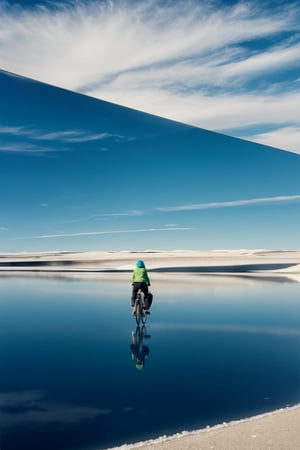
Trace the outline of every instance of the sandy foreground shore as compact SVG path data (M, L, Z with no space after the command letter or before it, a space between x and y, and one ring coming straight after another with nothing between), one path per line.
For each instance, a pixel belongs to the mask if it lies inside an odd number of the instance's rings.
M300 449L300 405L297 406L254 417L248 419L221 425L214 427L187 433L183 433L168 437L164 437L151 441L143 442L131 445L127 444L114 448L121 450L139 449L140 450L248 450L295 450Z
M155 251L133 252L128 251L118 252L57 252L10 254L0 254L0 274L23 274L27 276L48 276L55 271L55 275L62 276L106 277L121 280L127 280L138 259L143 259L156 284L171 278L173 283L177 280L181 283L192 279L204 286L208 276L217 275L223 280L222 289L226 286L224 280L234 277L244 277L242 281L270 277L279 281L300 282L300 251L268 250L229 250L227 251L175 251L169 252ZM119 449L188 450L300 450L300 405L280 410L259 416L188 433L184 432L176 435L136 444L123 444Z

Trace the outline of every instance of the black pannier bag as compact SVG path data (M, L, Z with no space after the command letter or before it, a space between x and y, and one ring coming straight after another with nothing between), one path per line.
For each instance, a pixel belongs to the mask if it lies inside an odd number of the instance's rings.
M149 309L151 307L153 299L153 296L151 292L148 292L148 294L145 299L145 309Z

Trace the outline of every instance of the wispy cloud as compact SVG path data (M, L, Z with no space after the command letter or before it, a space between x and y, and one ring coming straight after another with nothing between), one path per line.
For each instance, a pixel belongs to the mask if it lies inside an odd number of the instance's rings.
M255 142L262 143L266 145L273 146L275 141L278 147L283 148L285 147L296 153L300 154L300 125L298 126L292 126L279 128L272 131L260 134L253 135L247 138Z
M134 210L111 213L104 213L102 214L89 216L86 220L94 220L95 218L112 217L137 216L150 215L161 212L168 212L200 210L216 209L221 208L230 208L246 206L256 206L263 205L265 206L275 204L294 203L300 201L300 195L284 195L272 197L255 198L249 199L244 199L225 201L202 203L189 203L181 205L176 205L161 207L157 207L152 209L142 210ZM178 226L178 224L169 223L165 225L168 230Z
M77 131L71 130L73 131L65 131L42 134L36 137L37 139L46 140L57 140L62 142L75 143L80 143L92 141L100 141L104 139L113 138L124 139L124 136L113 134L107 133L103 133L93 134L86 131Z
M0 152L15 153L21 153L35 155L41 155L58 152L58 148L55 147L43 146L32 144L28 144L21 141L17 142L5 144L0 144ZM59 151L68 151L69 149L60 148Z
M133 137L126 137L122 135L109 133L105 132L95 133L88 130L58 130L50 132L27 126L7 126L0 123L0 135L8 137L8 140L0 143L0 152L21 153L32 155L43 155L53 153L71 151L75 149L67 144L76 143L87 143L93 141L97 141L101 142L109 139L113 139L116 141L126 141L133 140ZM97 151L107 151L107 148L99 147Z
M0 67L7 70L103 99L205 128L222 131L238 136L237 127L260 125L267 122L278 127L300 127L299 107L300 95L299 85L300 49L299 23L300 7L298 2L285 2L284 7L253 0L249 2L242 1L230 6L224 2L199 2L195 0L177 0L173 2L162 2L158 0L126 1L119 0L83 2L79 0L61 5L54 4L40 8L23 9L1 4ZM261 131L253 134L259 142L295 151L298 140L297 133L293 133L287 141L278 142L275 136ZM77 137L65 136L65 140Z
M265 206L277 204L288 204L300 202L300 195L282 195L282 196L258 198L216 202L185 204L161 207L145 210L135 210L95 215L90 216L85 220L92 220L105 217L110 218L118 217L122 218L125 216L133 217L147 215L151 215L178 212L194 211L227 208L245 207L252 206ZM176 223L168 223L160 227L137 228L119 229L112 229L89 231L64 232L48 234L42 234L31 236L16 237L14 240L49 239L93 236L141 233L153 233L181 231L188 231L195 230L195 227L185 226L181 226ZM40 206L47 207L48 203L44 203Z
M0 134L5 134L9 135L20 136L24 137L25 136L32 136L33 134L33 132L27 128L23 126L10 126L0 125Z
M165 212L185 211L196 210L203 210L221 208L229 208L245 206L268 205L282 203L287 203L296 202L300 201L300 195L293 195L291 196L282 196L262 198L247 199L243 200L238 200L222 202L215 202L194 204L190 204L173 206L161 207L157 208L158 211Z
M130 211L113 212L109 213L93 214L85 217L81 216L80 218L72 219L72 223L81 222L86 222L95 221L106 220L110 218L114 218L133 217L137 217L142 216L148 213L150 213L149 212L142 210L128 210Z
M79 143L93 141L100 141L104 139L114 138L121 139L133 139L131 138L126 138L123 136L117 134L113 134L105 132L99 133L92 133L87 130L63 130L50 132L46 132L42 130L27 127L23 126L0 126L0 134L4 134L12 136L31 138L32 139L42 141L57 141L65 143Z
M95 216L93 217L122 217L126 216L131 217L140 216L145 214L145 211L139 210L132 210L124 212L109 213L105 213L101 215Z
M41 235L29 237L16 238L19 239L46 239L57 238L74 237L78 237L98 235L111 235L115 234L138 233L150 233L155 232L178 231L189 231L193 228L185 227L167 227L163 228L152 228L136 229L114 230L105 230L86 232L64 233L55 234Z

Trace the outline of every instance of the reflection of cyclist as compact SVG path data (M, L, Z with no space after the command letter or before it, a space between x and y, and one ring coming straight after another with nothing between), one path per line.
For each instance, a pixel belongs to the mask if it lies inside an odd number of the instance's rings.
M136 364L136 368L139 370L143 369L145 362L146 357L149 356L150 351L149 347L143 344L143 338L146 332L146 330L144 326L141 331L139 327L137 327L136 331L132 333L132 343L130 347L131 348L131 352L132 360L135 360Z
M148 294L148 286L150 286L150 280L144 263L142 260L138 260L132 274L132 285L133 287L131 301L131 305L133 308L136 295L140 288L146 297Z

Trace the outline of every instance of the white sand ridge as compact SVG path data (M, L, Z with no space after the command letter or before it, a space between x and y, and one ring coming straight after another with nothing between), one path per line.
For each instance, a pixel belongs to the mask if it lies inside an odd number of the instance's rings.
M185 250L163 251L156 250L136 251L121 251L59 252L21 253L0 254L0 271L14 270L25 271L90 272L131 271L138 259L143 259L148 270L153 272L170 273L178 272L189 273L211 273L236 274L240 273L253 274L272 274L292 277L296 281L300 281L300 251L285 250L242 249L238 250L223 250L201 251Z

